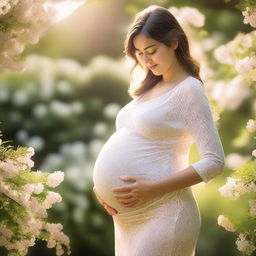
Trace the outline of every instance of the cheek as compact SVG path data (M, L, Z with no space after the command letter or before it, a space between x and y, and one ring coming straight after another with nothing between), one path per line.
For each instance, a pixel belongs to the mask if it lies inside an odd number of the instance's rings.
M171 65L173 61L174 55L173 57L173 53L170 53L172 52L161 50L163 51L159 51L159 52L155 58L156 63L160 64L161 65L166 67Z

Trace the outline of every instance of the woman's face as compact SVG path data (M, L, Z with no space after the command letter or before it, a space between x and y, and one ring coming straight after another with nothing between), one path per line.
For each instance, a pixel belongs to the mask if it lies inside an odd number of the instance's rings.
M135 54L139 62L144 69L150 69L154 75L162 75L165 73L172 72L172 70L175 70L174 66L176 62L176 57L174 52L178 45L177 41L171 45L173 46L168 47L164 44L151 38L141 34L139 34L134 37L133 43L135 48Z

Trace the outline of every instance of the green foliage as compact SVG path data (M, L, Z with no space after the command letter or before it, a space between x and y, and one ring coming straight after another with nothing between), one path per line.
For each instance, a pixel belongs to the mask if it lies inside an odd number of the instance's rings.
M6 179L7 183L11 183L17 186L22 186L29 183L36 184L41 183L45 183L47 180L48 173L45 173L41 175L40 176L35 174L35 172L27 171L21 171L14 177L10 179Z
M5 21L0 21L0 31L5 32L6 32L10 31L11 27L9 23Z
M256 161L252 161L245 163L242 167L238 168L235 168L234 171L235 171L232 177L237 178L242 178L244 182L244 184L248 184L252 182L255 182L256 185Z
M18 220L21 221L26 219L27 215L27 210L25 206L20 205L20 204L4 195L5 194L0 193L0 213L1 219L5 219L7 227L15 233L17 233L19 230L17 223Z
M239 2L234 6L237 8L241 10L242 11L246 9L246 7L250 7L254 8L256 7L256 3L255 0L239 0ZM225 2L230 2L234 0L232 0L225 0Z
M46 231L42 230L42 231L39 236L40 239L43 240L48 241L46 240L50 238L50 233Z

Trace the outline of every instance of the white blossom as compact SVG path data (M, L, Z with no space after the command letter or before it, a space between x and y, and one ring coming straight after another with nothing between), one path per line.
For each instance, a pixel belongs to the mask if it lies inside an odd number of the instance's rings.
M39 194L43 192L44 186L42 183L38 183L38 184L34 186L34 190L33 193L35 194Z
M19 169L17 167L17 165L16 165L14 160L8 159L4 161L0 161L0 169L3 173L5 176L10 178L14 176L18 173Z
M48 174L47 181L47 185L51 187L55 187L59 185L64 179L64 172L60 171L55 171L55 172L49 175Z
M175 7L168 8L170 9L168 10L173 14L180 24L184 25L185 24L190 24L196 27L200 27L204 26L205 22L205 17L198 9L191 7L185 7L179 8L179 9Z
M0 210L12 211L11 205L15 202L17 202L16 207L22 208L22 212L17 211L12 213L12 224L15 224L15 231L10 229L5 225L11 221L6 222L6 219L3 215L0 220L0 244L6 248L8 252L8 255L23 256L27 255L29 247L34 246L36 239L38 239L47 220L47 209L51 208L54 203L60 202L62 198L59 194L49 190L48 188L44 186L48 180L48 185L57 186L64 178L63 173L59 171L51 174L43 172L39 170L33 172L31 168L34 164L30 158L34 155L34 148L28 147L26 152L20 151L17 154L14 149L10 149L11 155L11 159L5 157L6 151L2 151L4 161L0 161L0 192L3 196L1 200ZM55 224L60 228L53 234L49 234L46 239L48 248L56 247L56 254L63 254L65 245L68 254L70 254L70 242L68 237L64 233L59 230L63 228L61 224ZM42 193L44 190L48 193L44 201L35 195ZM16 181L22 174L22 186ZM15 177L15 183L8 182ZM17 233L19 233L19 239L17 239ZM25 237L31 237L28 239Z
M24 192L30 194L32 194L34 191L35 185L33 184L29 184L29 183L23 186L23 188Z
M5 0L1 0L0 3L0 15L6 15L18 2L18 0L11 0L13 1Z
M219 215L218 218L218 225L219 225L223 227L228 231L232 232L236 231L234 226L233 225L229 220L228 218L223 215Z
M226 166L231 169L239 168L243 166L246 162L250 160L250 157L248 156L243 156L237 153L231 153L227 155L226 154L225 160L226 158Z
M242 12L242 13L244 17L244 21L243 19L244 24L249 24L253 27L256 28L256 14L255 10L251 9L253 8L247 7L246 7L245 11Z
M48 248L52 248L56 246L56 241L52 239L47 242L47 246Z
M0 11L1 21L3 21L0 33L0 43L1 47L0 56L0 68L7 68L13 71L23 71L25 68L24 63L15 60L15 57L23 52L27 44L34 44L38 43L39 39L48 28L53 24L71 14L75 9L83 4L86 0L65 0L57 1L47 0L43 1L35 0L0 0ZM8 30L5 24L12 24ZM24 100L22 97L22 103Z
M242 194L244 194L251 191L249 187L244 185L243 180L240 178L236 178L228 177L227 180L226 184L219 188L218 189L222 196L232 198L230 199L234 200L238 199Z
M30 168L34 166L34 161L30 159L30 158L27 154L26 156L18 157L17 160L18 161L23 164L27 166L26 168L30 169Z
M224 109L226 108L232 110L234 110L238 108L247 97L249 97L251 91L248 85L244 80L244 78L240 75L227 82L225 81L220 81L216 83L215 83L214 87L213 87L211 95L212 99L216 100L219 106Z
M104 108L103 112L105 116L111 118L115 118L120 109L120 105L115 103L110 103Z
M106 134L107 130L107 126L105 122L98 122L94 125L93 129L93 133L98 136L102 136L102 135Z
M253 43L253 39L254 37L250 34L245 34L242 41L242 46L248 48L252 47Z
M43 204L47 210L48 209L51 208L53 204L60 202L61 202L62 198L58 193L51 191L49 191L45 200L43 203Z
M237 71L238 72L243 75L246 75L254 70L255 70L256 66L256 56L251 56L253 57L246 56L246 57L242 59L237 62L235 68Z
M35 198L32 197L31 199L30 206L31 210L36 217L43 218L47 217L47 213L45 205L41 203Z
M250 255L254 252L256 248L254 244L253 245L253 241L251 241L247 238L247 234L249 233L246 232L244 233L240 233L238 239L236 241L237 246L238 250L242 252Z
M55 233L61 231L63 228L62 224L58 223L57 224L55 223L46 223L45 228L49 233Z
M256 131L256 120L249 119L251 120L248 120L246 127L248 130L248 131L252 133Z
M232 65L233 64L233 60L232 53L230 47L223 45L220 46L214 50L214 56L220 63Z

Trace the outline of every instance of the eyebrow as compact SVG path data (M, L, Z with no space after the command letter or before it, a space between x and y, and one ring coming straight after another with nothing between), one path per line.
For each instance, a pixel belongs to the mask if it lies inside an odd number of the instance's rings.
M154 44L150 45L144 48L143 50L145 50L151 47L156 45L157 44ZM134 47L135 49L135 50L139 51L140 50Z

